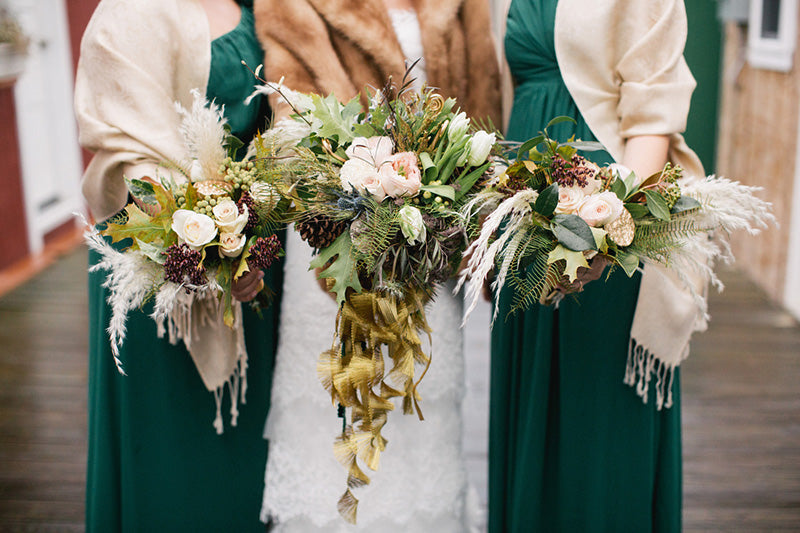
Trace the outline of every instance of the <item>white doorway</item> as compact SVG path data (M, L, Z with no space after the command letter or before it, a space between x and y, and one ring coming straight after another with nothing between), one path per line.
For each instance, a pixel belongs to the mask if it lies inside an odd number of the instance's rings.
M25 71L15 85L16 113L30 252L36 254L43 249L45 235L68 221L74 212L84 210L79 187L82 165L73 110L73 71L65 0L6 0L6 3L17 17L30 41Z

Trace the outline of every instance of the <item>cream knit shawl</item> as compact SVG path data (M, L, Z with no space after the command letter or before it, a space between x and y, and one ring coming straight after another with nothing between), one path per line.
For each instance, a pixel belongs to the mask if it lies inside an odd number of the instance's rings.
M128 193L124 178L162 175L169 171L157 165L164 162L186 163L189 155L180 134L181 118L175 107L176 101L189 110L193 100L191 90L197 88L204 94L208 81L210 65L210 38L207 17L198 0L101 0L83 36L80 59L76 74L75 107L82 146L95 153L83 176L82 191L96 220L104 220L121 210L127 202ZM232 424L236 422L237 396L244 396L246 362L240 304L235 307L236 329L227 328L222 321L222 309L213 293L184 298L165 321L159 324L159 335L169 334L170 342L184 341L207 388L215 394L217 413L214 424L218 432L223 431L220 410L223 389L228 384L232 398Z
M555 49L560 70L566 86L590 129L615 160L622 161L626 138L639 135L666 135L670 137L669 160L683 168L687 176L704 176L702 165L680 134L685 128L695 82L682 55L688 30L683 0L660 0L632 1L560 0L557 7L555 25ZM631 335L631 349L624 379L647 402L651 378L656 377L656 401L658 409L672 405L671 386L674 370L688 354L691 333L706 328L706 311L688 289L672 273L657 265L647 264L644 270ZM510 0L499 0L495 3L496 27L504 29ZM692 279L696 293L704 294L707 279ZM509 94L510 77L506 74L504 96Z

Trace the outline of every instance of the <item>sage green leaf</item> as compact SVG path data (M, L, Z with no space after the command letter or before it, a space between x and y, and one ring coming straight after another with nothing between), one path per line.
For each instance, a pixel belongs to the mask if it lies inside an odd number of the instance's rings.
M564 142L559 146L566 146L571 147L577 150L582 151L589 152L606 150L603 144L595 141L570 141L568 142Z
M576 215L565 215L559 214L554 217L552 231L560 243L569 249L575 251L595 250L596 246L595 239L591 229L585 221Z
M577 124L576 120L571 117L567 116L559 116L554 118L546 125L544 129L545 131L552 126L559 124L559 123L570 122L574 124Z
M431 181L435 181L437 172L436 166L433 161L430 155L426 152L419 153L419 159L425 179L425 182L428 183Z
M688 196L681 196L677 201L670 212L674 214L701 208L700 202L693 198Z
M619 179L615 179L612 183L610 189L619 199L624 201L627 196L628 190L623 180Z
M669 221L670 217L670 211L667 203L661 194L648 188L644 193L647 200L647 207L649 211L653 216L662 220Z
M557 183L553 183L542 191L534 202L534 210L541 215L545 217L549 217L553 215L558 204L559 194L559 188Z
M139 249L144 255L157 264L164 264L166 258L164 254L165 248L142 241L136 237L135 241Z

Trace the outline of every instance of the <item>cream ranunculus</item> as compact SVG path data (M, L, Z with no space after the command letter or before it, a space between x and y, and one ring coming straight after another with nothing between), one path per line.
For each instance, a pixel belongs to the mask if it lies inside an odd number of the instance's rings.
M417 243L421 244L425 241L427 233L425 224L423 220L421 211L415 207L410 205L406 205L399 210L400 223L400 227L403 234L406 238L408 243L413 245Z
M183 209L178 209L173 215L172 229L178 235L181 242L185 243L194 250L198 250L213 240L217 233L217 228L214 220L206 215Z
M222 254L227 257L238 257L241 253L246 243L246 239L244 235L231 233L221 233L219 240L220 243L219 247Z
M236 234L241 233L248 221L249 215L248 209L246 204L242 204L242 211L240 214L238 205L230 199L226 199L219 202L212 210L213 213L221 233L231 233Z
M351 144L345 151L346 154L350 160L360 160L371 164L377 168L386 160L390 158L394 150L394 144L391 138L387 136L375 136L370 138L360 137L356 137Z
M465 136L469 128L470 121L465 112L461 112L452 118L448 126L447 134L450 142L458 142Z
M476 167L482 165L487 159L496 140L494 133L488 133L482 130L478 130L471 138L468 144L469 154L467 162L468 162L469 166Z
M381 183L386 194L394 198L405 197L412 197L418 194L421 184L421 174L417 157L413 152L401 152L396 154L381 165L379 172Z
M586 196L585 190L578 185L570 187L559 187L558 192L559 195L558 202L555 212L559 214L575 214L579 206Z
M576 214L592 227L601 227L617 219L624 208L624 203L612 192L606 191L598 194L587 196L584 200L578 207Z

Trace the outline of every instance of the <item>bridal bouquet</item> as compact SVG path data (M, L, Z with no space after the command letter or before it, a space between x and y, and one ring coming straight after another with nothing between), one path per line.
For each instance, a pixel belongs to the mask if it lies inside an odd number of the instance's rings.
M380 433L394 407L391 398L401 397L405 414L415 412L422 420L417 387L432 360L422 349L421 335L430 334L425 315L425 304L432 299L439 285L454 275L476 226L474 219L462 215L459 210L470 200L493 169L489 157L495 145L495 134L473 129L465 113L455 111L456 100L444 98L429 89L419 92L401 91L399 98L389 99L387 90L374 95L365 109L356 98L343 105L332 96L304 95L273 86L295 109L291 121L278 123L274 130L302 131L293 150L294 168L298 170L290 192L297 211L296 230L317 252L310 266L317 269L339 304L336 338L332 349L322 354L318 366L319 377L345 419L344 430L335 443L335 455L349 471L348 488L338 504L343 517L355 523L357 502L350 489L368 483L370 478L360 469L359 460L375 471L387 442Z
M526 308L535 303L556 304L564 295L581 289L580 284L574 284L580 268L589 268L589 261L600 256L614 267L620 267L631 277L642 262L652 262L672 269L690 289L689 276L693 270L716 282L711 266L715 258L729 256L724 236L734 229L754 230L753 224L763 227L770 220L769 205L753 196L755 189L722 178L684 179L681 168L668 165L661 171L643 180L621 164L600 167L579 155L579 150L602 150L601 144L576 141L560 143L548 137L546 127L543 134L520 145L516 160L492 183L465 206L465 217L479 211L488 212L479 236L470 246L468 266L461 273L459 284L467 283L468 313L472 310L490 273L496 271L493 287L497 294L507 281L515 288L515 298L512 311ZM548 126L569 119L553 119Z
M289 203L281 197L275 184L284 172L267 154L251 154L242 161L235 161L236 153L244 145L230 134L220 108L195 92L192 110L177 108L183 117L181 132L190 158L185 161L163 163L153 180L128 179L127 184L133 200L100 231L91 227L87 233L88 245L102 255L102 261L93 268L108 271L107 285L112 314L108 330L117 369L124 374L118 351L126 335L126 315L150 300L154 301L153 318L159 326L159 336L169 331L171 342L183 339L209 389L216 390L230 378L228 374L218 379L205 374L202 361L217 357L242 365L235 372L237 377L244 375L246 364L241 361L245 354L241 322L241 305L232 298L231 284L251 269L267 269L283 251L275 231L285 218ZM192 325L192 312L203 315L204 324L201 329ZM222 432L219 417L220 395L217 395L217 431ZM104 236L123 246L121 252L109 244ZM199 300L205 305L200 312L194 306ZM208 353L208 357L195 357L200 351Z

